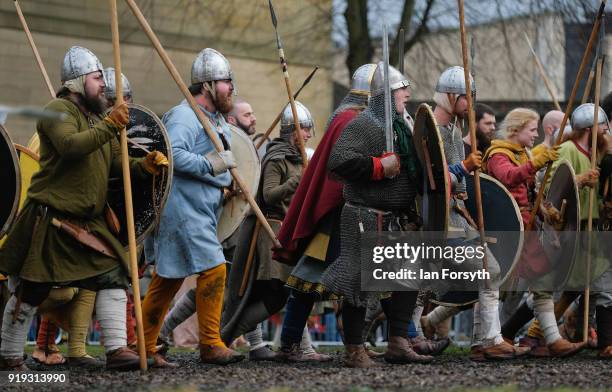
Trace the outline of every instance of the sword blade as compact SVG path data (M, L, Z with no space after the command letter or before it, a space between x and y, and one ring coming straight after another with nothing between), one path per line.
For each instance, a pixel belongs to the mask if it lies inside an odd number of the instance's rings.
M387 25L383 23L383 51L384 73L384 79L383 83L385 91L384 92L384 102L385 124L386 152L394 152L393 133L392 126L391 99L391 95L389 77L389 53L388 40Z

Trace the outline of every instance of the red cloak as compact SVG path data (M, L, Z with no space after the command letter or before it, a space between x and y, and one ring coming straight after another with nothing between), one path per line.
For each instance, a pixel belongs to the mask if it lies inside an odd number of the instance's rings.
M337 114L327 129L304 173L284 219L278 237L283 249L274 249L273 259L286 264L295 265L299 256L300 240L310 237L314 234L318 223L323 216L344 203L342 191L344 186L339 182L332 179L328 176L327 167L328 159L331 151L342 131L361 111L355 109L348 109Z

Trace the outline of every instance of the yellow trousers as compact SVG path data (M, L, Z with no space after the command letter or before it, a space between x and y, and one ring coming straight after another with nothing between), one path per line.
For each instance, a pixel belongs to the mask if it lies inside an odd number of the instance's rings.
M68 332L68 357L73 358L87 356L86 347L87 333L94 309L96 292L84 289L64 288L51 290L50 296L43 302L39 308L50 320L64 330Z
M225 346L220 337L220 322L224 293L226 273L226 266L223 264L199 274L196 285L196 308L199 331L199 344L206 345ZM180 288L184 279L169 279L161 277L154 272L142 305L145 340L147 353L154 353L158 336L172 300Z

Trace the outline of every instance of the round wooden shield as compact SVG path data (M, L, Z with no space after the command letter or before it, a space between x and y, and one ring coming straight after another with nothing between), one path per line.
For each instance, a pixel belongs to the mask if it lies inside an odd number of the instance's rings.
M523 236L524 226L519 207L512 195L503 184L493 177L481 172L480 179L485 235L495 241L486 243L495 257L500 267L501 284L507 280L520 258L524 240ZM471 174L466 179L468 198L465 202L466 208L475 220L477 216L476 197L474 189L474 178ZM503 238L496 238L502 234Z
M575 173L569 161L564 159L560 161L551 179L545 201L549 202L561 212L564 225L558 230L546 223L542 224L543 236L542 244L549 260L553 266L555 286L565 285L569 276L576 257L579 237L576 233L580 231L580 206L578 186L575 180Z
M137 145L128 142L128 153L131 158L140 158L146 156L148 151L160 151L168 158L169 166L151 179L144 181L131 177L133 210L134 214L135 231L137 243L141 243L149 232L156 226L170 191L172 182L172 150L168 134L161 120L150 110L143 106L129 103L129 122L126 128L128 138ZM118 236L119 239L126 247L128 243L123 182L122 178L110 178L107 201L121 222L121 230Z
M231 134L231 150L237 162L237 169L242 177L251 195L257 194L261 172L260 161L252 140L248 137L244 131L230 124ZM226 202L223 208L222 213L217 226L217 237L220 242L224 241L232 235L238 228L250 212L251 208L246 199L235 183L233 183L235 195Z
M423 195L419 204L424 231L443 231L447 230L449 212L448 191L449 178L442 140L430 106L426 104L421 104L416 111L413 138L417 155L423 169Z
M0 237L4 235L9 229L15 218L18 211L19 202L21 191L21 185L19 161L17 152L5 128L0 124L0 178L3 185L0 195Z

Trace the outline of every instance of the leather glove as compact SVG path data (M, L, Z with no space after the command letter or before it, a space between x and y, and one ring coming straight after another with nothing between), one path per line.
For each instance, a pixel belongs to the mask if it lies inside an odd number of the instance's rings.
M168 167L169 163L165 155L158 151L152 151L145 156L143 163L145 169L148 173L153 174L159 174L161 166Z
M213 175L216 176L223 173L229 169L237 167L237 164L232 152L228 150L220 152L214 150L204 156L210 163L212 167L213 171Z
M552 226L556 228L560 226L562 222L562 217L560 212L553 204L549 202L545 202L541 204L541 211L545 222Z
M124 102L120 105L114 106L110 113L103 119L112 126L118 129L125 128L129 121L129 112L128 108L127 103Z
M599 169L591 169L589 171L576 176L577 184L579 188L588 187L595 187L598 181L599 177Z
M539 154L531 158L531 162L537 172L544 167L550 162L557 160L559 156L559 151L560 146L556 146L552 148L548 148L544 150Z
M472 172L477 169L481 168L482 164L482 152L478 151L474 153L470 153L468 157L464 160L462 162L463 166L465 167L468 172Z

